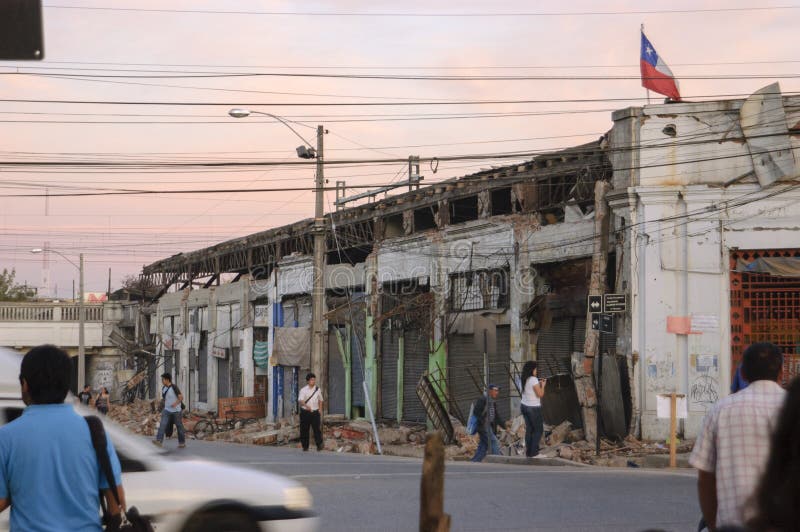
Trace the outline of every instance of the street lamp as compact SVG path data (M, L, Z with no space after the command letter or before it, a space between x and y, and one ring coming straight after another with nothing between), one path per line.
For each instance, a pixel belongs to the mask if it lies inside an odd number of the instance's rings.
M79 300L78 304L79 320L78 359L78 381L77 386L78 390L82 390L85 383L85 336L84 338L85 322L84 291L84 257L83 253L79 253L79 264L75 264L71 259L57 250L51 249L34 248L30 250L31 253L38 254L46 251L55 253L63 258L73 266L79 269Z
M324 272L325 240L324 211L324 195L323 138L325 131L322 125L317 125L317 150L284 119L274 114L246 109L235 108L229 110L228 114L234 118L245 118L253 114L268 116L276 120L288 128L303 141L304 145L296 149L298 157L304 159L316 159L315 200L315 215L313 232L314 249L313 270L312 305L312 338L311 369L318 377L320 382L325 382L325 367L322 363L322 356L324 344L324 333L322 329L324 298Z

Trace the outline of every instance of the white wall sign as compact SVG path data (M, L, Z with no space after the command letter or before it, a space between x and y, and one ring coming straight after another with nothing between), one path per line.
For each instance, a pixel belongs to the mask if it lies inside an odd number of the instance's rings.
M663 418L670 419L671 415L670 411L671 407L671 398L670 394L657 394L657 418ZM678 419L686 419L688 411L686 397L676 397L676 411Z

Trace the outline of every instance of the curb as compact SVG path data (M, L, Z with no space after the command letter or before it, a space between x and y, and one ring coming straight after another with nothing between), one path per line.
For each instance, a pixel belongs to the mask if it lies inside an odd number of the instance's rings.
M561 458L554 457L534 458L516 456L488 455L483 461L487 463L534 466L551 466L574 467L594 467L592 465L575 462Z

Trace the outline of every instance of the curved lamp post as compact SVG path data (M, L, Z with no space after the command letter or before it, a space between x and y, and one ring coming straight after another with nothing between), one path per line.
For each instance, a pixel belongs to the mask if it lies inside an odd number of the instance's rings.
M228 115L234 118L245 118L253 114L271 117L290 129L304 144L296 149L298 157L304 159L316 159L315 200L315 215L313 233L314 250L313 265L311 369L317 375L320 382L326 383L326 369L323 363L324 332L322 328L323 323L324 287L325 228L324 223L324 194L323 139L325 131L322 125L317 125L317 145L316 149L284 119L271 113L238 108L229 109Z
M50 248L45 249L39 248L30 249L31 253L38 254L46 251L55 253L63 258L73 266L79 270L79 300L78 304L79 320L78 359L78 390L82 390L85 383L85 335L84 337L85 323L84 290L84 257L83 253L79 253L79 264L75 264L69 257L58 251Z

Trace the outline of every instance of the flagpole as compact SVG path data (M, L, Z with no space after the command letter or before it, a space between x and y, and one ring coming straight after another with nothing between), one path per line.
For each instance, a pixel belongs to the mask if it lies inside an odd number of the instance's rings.
M647 104L650 105L650 93L649 88L646 88ZM644 29L644 24L642 23L640 27L640 33L641 31L640 39L641 41L641 35L643 35Z

